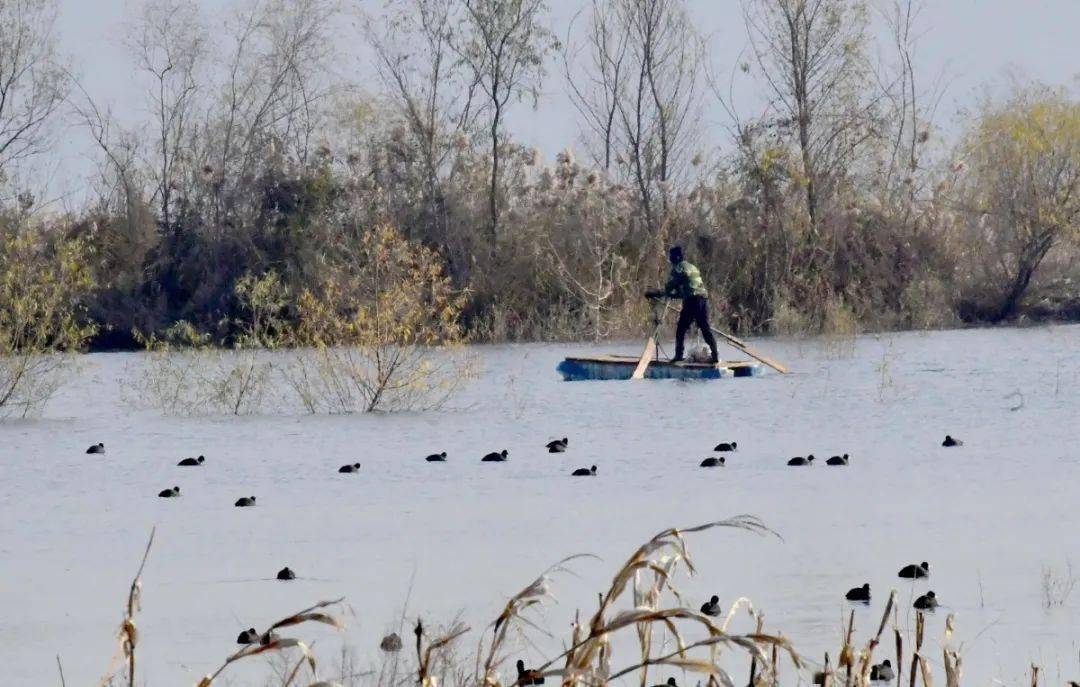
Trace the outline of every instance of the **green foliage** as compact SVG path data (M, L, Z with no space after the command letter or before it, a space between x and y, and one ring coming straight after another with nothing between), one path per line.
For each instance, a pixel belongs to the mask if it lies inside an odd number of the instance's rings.
M967 209L976 265L977 289L990 292L989 318L999 320L1013 316L1043 261L1060 245L1070 252L1080 245L1080 104L1064 92L1037 86L1018 87L1002 102L988 101L961 146L964 174L957 186L960 204Z
M1059 318L1080 312L1076 177L1077 106L1073 94L1032 87L984 108L960 149L963 167L935 166L945 155L931 117L935 93L916 93L913 52L918 27L896 24L893 45L874 45L864 0L752 0L745 8L753 54L740 73L770 93L770 106L756 119L731 109L734 140L716 150L697 150L699 37L682 1L597 3L595 20L574 25L564 58L599 58L591 77L556 86L576 91L585 150L604 152L579 163L568 150L549 165L510 130L505 110L536 95L560 46L544 0L395 0L367 24L383 91L366 95L340 88L333 70L337 3L325 0L234 5L239 21L219 24L191 4L172 22L156 3L133 15L134 70L152 116L128 130L91 102L76 108L102 153L96 198L41 242L52 251L66 239L87 250L86 277L100 286L80 300L99 327L91 346L149 345L151 358L182 349L219 359L204 369L180 367L163 376L174 388L206 388L165 404L242 412L266 401L251 393L299 346L321 355L323 370L299 363L297 388L334 387L335 413L386 404L386 358L355 353L393 348L415 355L472 340L600 339L641 335L650 321L640 293L661 283L666 245L682 242L706 279L716 320L737 333L837 331L845 342L866 329L929 327L1037 313ZM882 75L870 62L874 53L894 51L900 73ZM35 195L19 188L10 194L28 212ZM327 393L303 394L309 410Z
M284 374L309 412L342 412L430 408L441 404L472 375L472 360L460 349L465 336L459 319L467 301L465 294L456 291L444 272L441 258L431 249L404 239L393 227L383 224L361 234L347 252L348 259L327 263L317 283L303 289L295 303L297 318L289 340L301 348Z
M134 338L146 348L148 357L140 371L136 399L171 414L201 414L210 413L247 414L260 411L273 391L273 364L267 353L282 345L288 324L279 316L286 304L287 292L276 272L270 272L259 278L249 274L238 280L235 289L240 305L240 314L234 325L237 332L231 342L215 341L209 333L200 331L189 322L180 321L168 328L161 336L134 331Z
M91 252L90 246L81 240L59 240L50 244L45 229L20 216L0 218L0 414L28 414L39 411L61 383L70 362L69 354L79 351L98 328L86 319L85 302L94 289L94 281L88 268Z
M230 349L187 322L181 321L166 330L161 337L134 332L134 338L146 345L146 353L134 372L136 379L131 400L133 405L154 407L168 414L187 415L214 414L248 414L261 410L272 391L271 380L272 364L254 343L244 347L238 344Z
M436 252L407 240L387 224L362 232L325 262L315 282L296 291L287 287L278 272L242 276L235 285L239 308L231 342L219 341L186 322L176 323L161 336L137 333L136 337L149 351L141 372L137 399L169 413L252 413L261 410L287 386L308 412L348 413L365 411L428 408L442 403L472 375L472 359L463 351L464 333L459 320L467 297L454 289ZM275 356L277 349L290 349Z

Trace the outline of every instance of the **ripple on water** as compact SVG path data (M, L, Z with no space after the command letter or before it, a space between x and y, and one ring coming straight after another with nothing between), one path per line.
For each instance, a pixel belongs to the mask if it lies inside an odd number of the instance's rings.
M692 601L717 592L725 604L744 595L810 657L838 649L847 588L869 581L875 593L870 608L856 607L856 627L869 633L893 587L906 607L929 587L938 592L944 608L929 620L930 638L940 638L947 612L958 613L958 637L966 643L965 678L978 685L996 676L1014 683L1035 656L1047 666L1074 666L1080 593L1062 609L1043 610L1039 585L1042 566L1080 565L1077 453L1080 406L1080 328L962 331L860 338L847 359L814 342L761 341L769 354L790 364L798 374L705 383L562 383L553 371L562 356L585 346L523 346L482 348L483 374L448 411L394 416L167 418L125 406L118 389L134 355L88 355L81 375L49 407L46 419L5 424L0 480L0 552L2 559L0 646L17 631L20 659L4 668L12 684L31 684L53 674L58 650L71 683L96 679L112 654L120 607L151 525L159 530L144 582L140 668L154 684L184 684L231 650L237 632L327 597L346 595L359 612L345 638L371 649L399 615L412 581L411 603L435 623L461 614L475 628L492 619L499 604L559 558L582 551L605 559L580 561L554 584L561 605L546 610L542 621L561 639L575 607L590 608L616 565L641 541L668 525L690 525L739 513L756 513L785 540L720 530L695 536L689 543L700 575L679 585ZM847 452L853 457L849 468L787 468L786 458L812 452L820 458ZM740 443L723 469L704 471L697 465L720 439ZM925 559L933 565L932 587L895 578L901 564ZM296 586L263 581L287 563L303 577ZM512 458L504 465L481 465L480 455L506 447ZM572 440L567 454L547 454L545 442L566 435ZM183 496L173 502L155 497L162 484L180 484ZM202 453L207 466L180 472L177 459ZM571 469L596 463L600 477L574 481ZM965 447L943 451L939 443L946 432L965 439ZM84 447L100 440L110 448L105 456L85 456ZM236 497L257 493L257 508L234 509ZM427 465L424 455L446 449L447 464ZM362 462L359 475L336 474L344 462ZM1007 396L1019 390L1025 402L1019 411Z

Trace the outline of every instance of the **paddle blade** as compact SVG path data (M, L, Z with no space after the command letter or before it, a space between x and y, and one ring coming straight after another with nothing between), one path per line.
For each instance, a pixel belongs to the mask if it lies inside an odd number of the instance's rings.
M788 374L789 370L786 366L779 362L771 359L747 347L743 347L742 350L752 357L782 374Z
M783 374L788 374L789 370L786 366L763 355L752 349L744 342L737 338L717 329L713 328L714 333L720 335L725 341L764 364Z
M655 336L651 336L648 340L642 355L635 369L631 379L637 380L644 379L645 374L648 367L651 362L655 357L656 353L657 344Z

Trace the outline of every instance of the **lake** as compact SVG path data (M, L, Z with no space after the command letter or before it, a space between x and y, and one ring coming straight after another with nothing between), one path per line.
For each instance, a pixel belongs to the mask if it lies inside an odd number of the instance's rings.
M231 652L240 629L259 627L321 599L346 596L348 628L342 636L317 630L296 635L320 637L316 650L332 666L342 641L367 658L404 610L433 626L459 616L474 628L463 646L470 648L507 598L565 555L587 551L603 560L581 559L553 585L557 600L538 619L557 639L538 641L545 651L561 644L576 608L593 610L597 593L632 550L659 530L747 513L757 515L784 540L718 529L688 538L698 575L678 584L694 607L715 592L725 606L743 595L765 614L767 630L783 632L803 654L817 660L841 647L846 589L869 582L875 594L871 607L855 609L860 644L875 630L890 589L896 588L905 607L927 587L936 591L943 607L928 620L928 656L942 685L940 641L947 613L955 613L967 684L1019 683L1034 661L1050 684L1080 679L1080 590L1050 609L1043 606L1043 571L1080 576L1080 326L869 335L853 342L761 340L755 344L796 373L706 382L561 382L554 368L569 353L638 351L641 344L480 346L481 375L443 411L355 416L168 417L130 406L122 390L141 361L137 353L84 356L79 372L37 419L0 423L0 652L8 685L59 684L55 656L61 655L68 685L94 684L106 671L129 585L153 526L158 532L143 579L138 678L156 687L193 684ZM853 456L849 467L788 468L787 458L812 452L822 459L845 451ZM718 441L739 443L723 469L697 468ZM897 579L902 564L930 561L930 585ZM233 685L261 685L261 664L234 673ZM482 454L506 448L511 454L506 464L480 464ZM568 435L569 452L549 456L545 442ZM201 453L208 459L201 468L176 468L178 459ZM302 578L285 584L269 579L287 564ZM571 469L597 464L597 479L571 479ZM237 497L258 495L257 508L234 509ZM946 432L965 440L962 448L941 448ZM447 464L426 464L425 454L446 450ZM362 462L357 475L338 475L338 465ZM177 484L180 499L158 499L157 492ZM102 441L106 455L85 455L86 446ZM731 668L745 680L744 659Z

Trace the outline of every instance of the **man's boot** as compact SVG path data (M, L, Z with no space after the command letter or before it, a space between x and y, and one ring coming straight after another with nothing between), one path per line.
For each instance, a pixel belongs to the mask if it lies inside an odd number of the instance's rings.
M678 342L676 346L675 355L670 361L672 363L676 363L684 361L683 350L683 346L681 342Z

